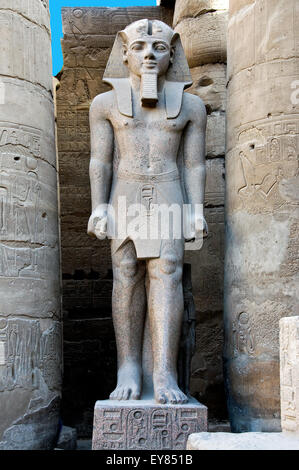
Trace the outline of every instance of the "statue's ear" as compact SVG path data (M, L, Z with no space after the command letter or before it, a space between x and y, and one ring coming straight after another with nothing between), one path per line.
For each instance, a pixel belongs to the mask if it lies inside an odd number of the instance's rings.
M187 61L181 41L179 33L174 33L170 44L172 52L171 53L171 58L172 66L168 70L166 78L168 81L179 82L185 82L185 88L192 85L192 80L189 68Z
M127 53L128 49L127 44L127 36L125 32L124 31L120 31L119 33L118 31L118 37L122 43L122 47L123 61L126 62L127 60Z
M171 41L170 48L170 62L173 63L175 54L176 44L180 37L178 33L174 33L174 34Z

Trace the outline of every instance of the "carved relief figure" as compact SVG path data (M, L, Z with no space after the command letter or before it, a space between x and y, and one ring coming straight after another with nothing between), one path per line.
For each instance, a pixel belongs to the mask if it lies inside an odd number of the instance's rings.
M207 228L204 218L193 211L191 215L189 236L175 236L173 226L168 237L140 237L140 231L146 226L150 228L160 206L183 208L183 204L202 205L204 201L205 175L205 145L206 109L198 96L184 93L184 89L191 84L190 74L179 36L169 27L161 21L144 19L133 23L118 34L104 76L104 81L112 86L112 90L97 96L92 103L90 111L91 145L90 175L92 199L92 212L88 225L88 233L100 239L110 237L114 279L112 306L118 358L118 375L117 386L109 398L119 400L140 399L142 391L142 351L145 317L148 316L152 346L153 363L153 383L155 399L159 403L185 404L189 399L179 387L177 381L177 361L184 306L182 283L182 273L185 239L200 239ZM126 207L138 203L144 208L134 227L123 220L120 208L122 198L126 198ZM109 210L112 206L112 216Z

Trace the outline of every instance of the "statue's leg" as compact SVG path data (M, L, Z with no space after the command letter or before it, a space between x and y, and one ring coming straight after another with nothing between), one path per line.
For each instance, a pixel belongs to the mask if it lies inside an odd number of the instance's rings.
M147 264L150 282L149 297L149 318L153 349L154 367L153 377L155 396L156 401L160 403L186 403L188 400L187 396L179 389L177 382L177 362L184 306L182 283L182 276L184 249L184 240L163 241L160 258L156 259L150 259Z
M113 322L115 331L117 350L117 360L118 364L117 385L116 389L110 394L110 399L120 400L139 399L141 394L142 381L142 343L146 305L145 282L145 262L137 260L135 248L132 241L128 241L124 246L119 249L112 255L113 273L113 285L112 306Z

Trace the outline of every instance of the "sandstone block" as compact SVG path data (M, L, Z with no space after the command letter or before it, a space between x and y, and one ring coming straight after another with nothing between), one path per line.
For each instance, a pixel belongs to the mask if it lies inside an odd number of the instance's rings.
M216 157L223 156L225 153L225 140L226 126L225 113L217 111L210 114L207 118L206 141L206 156L211 158Z
M28 19L10 10L0 10L1 38L0 61L0 75L6 76L15 77L39 84L47 90L52 90L52 78L51 61L48 60L48 56L44 50L50 50L51 46L50 34L46 29L38 27ZM23 44L26 44L26 53L24 53ZM13 56L14 60L10 60Z
M260 9L260 1L250 2L246 1L247 7L242 9L241 4L235 14L231 16L228 25L228 79L242 70L264 63L269 63L269 67L280 69L283 65L288 66L284 61L298 56L299 52L298 46L299 34L299 8L297 0L290 0L288 7L287 9L283 0L266 0ZM284 75L283 70L277 73ZM270 64L276 60L278 64ZM248 42L248 37L253 38ZM273 75L269 72L268 77Z
M205 207L224 206L225 179L224 158L216 158L212 159L206 160L206 182L205 203Z
M209 234L200 251L185 251L185 262L191 264L193 294L195 299L196 307L199 312L207 312L211 311L216 312L222 310L223 274L224 242L224 211L223 207L205 208L205 215L209 228Z
M22 0L14 0L13 5L11 0L2 0L0 10L10 10L16 15L22 16L34 23L41 28L46 28L50 33L50 18L48 6L48 0L32 0L29 2L25 2Z
M281 419L282 431L288 433L296 434L297 439L299 442L299 366L299 316L289 318L282 318L279 323L280 327L280 373L281 395Z
M1 41L0 62L0 263L0 421L0 450L52 449L55 444L58 428L62 365L62 352L60 318L60 277L56 159L54 109L52 93L51 48L50 38L48 2L38 0L9 2L2 0L0 10L0 37Z
M266 433L245 432L240 434L238 433L233 434L224 432L220 432L216 433L206 433L194 434L189 437L187 444L187 450L299 450L299 442L298 438L278 433Z
M175 31L180 34L185 53L190 67L192 68L201 65L211 63L226 63L226 40L227 18L228 14L225 12L212 13L208 13L195 18L188 18L183 20L176 26Z
M228 0L177 0L175 4L175 9L174 13L173 26L174 27L181 21L187 18L197 17L208 12L212 12L220 10L228 10Z
M1 138L0 145L15 145L14 149L19 145L25 147L25 156L28 151L35 156L49 163L52 167L56 168L55 130L53 101L51 95L39 86L16 78L0 77L3 100L0 103L0 132Z
M145 7L115 8L83 7L77 7L75 8L62 8L62 19L64 36L69 35L79 36L80 34L87 35L98 35L100 30L102 36L115 36L117 32L132 22L142 18L157 19L171 25L172 21L171 9L160 7Z
M77 446L77 434L76 429L70 427L64 426L63 426L61 430L57 444L57 448L63 450L76 450Z
M193 84L191 88L188 88L188 92L195 94L201 98L206 106L207 112L209 113L217 111L225 111L226 107L226 68L225 64L208 64L197 67L191 69L191 73Z
M195 434L189 436L187 445L187 449L192 450L299 450L298 403L298 374L299 352L299 316L296 317L282 318L279 323L280 331L280 357L281 411L282 433L252 432L229 434L220 432ZM242 335L239 339L240 344L243 344L243 351L254 345L248 328L246 333L244 314L242 321L243 327ZM261 423L256 420L256 427L260 427ZM258 392L255 397L259 398ZM267 381L265 375L263 380ZM244 415L244 424L246 419Z
M6 449L19 450L40 448L49 450L54 445L58 429L59 407L59 400L62 377L62 354L61 327L59 322L9 318L0 316L0 369L1 373L0 386L1 397L0 404L1 419L0 428L0 449Z
M225 345L224 354L229 408L233 431L267 431L280 430L279 404L278 326L280 318L294 315L298 308L298 299L296 293L296 273L298 269L298 261L295 252L298 246L298 215L295 208L299 198L298 191L297 159L299 136L298 106L292 100L292 84L298 76L298 47L298 3L291 0L287 9L284 2L277 0L273 2L257 0L253 2L233 2L228 28L228 78L226 181L226 205L227 223L225 281ZM248 43L248 53L243 53Z
M195 429L202 431L207 428L207 408L193 399L187 405L160 405L151 400L121 402L108 400L96 402L94 416L93 441L92 446L93 450L167 450L185 450L188 436Z

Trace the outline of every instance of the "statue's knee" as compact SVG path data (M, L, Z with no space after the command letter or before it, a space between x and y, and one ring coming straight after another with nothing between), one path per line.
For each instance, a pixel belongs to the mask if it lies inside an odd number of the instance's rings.
M127 260L127 259L121 261L119 267L119 273L122 278L130 279L134 279L137 273L138 269L138 265L136 261L134 260Z
M173 274L176 272L177 268L177 258L172 254L167 254L167 255L160 259L160 268L163 274Z

